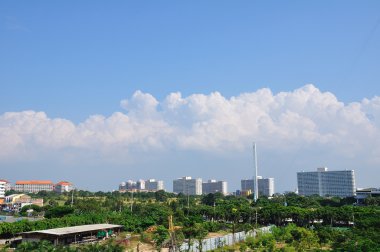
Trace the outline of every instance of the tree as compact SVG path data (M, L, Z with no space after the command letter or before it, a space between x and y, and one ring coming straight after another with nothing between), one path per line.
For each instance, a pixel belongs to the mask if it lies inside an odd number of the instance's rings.
M20 213L22 215L26 215L27 211L30 210L34 210L32 211L38 213L42 211L42 208L41 207L37 205L31 204L32 205L27 205L21 208Z
M169 238L169 233L167 229L163 226L161 225L159 225L154 233L153 237L154 243L155 241L155 246L158 251L161 251L161 249L164 244L164 242L168 240Z
M72 207L68 206L56 206L48 209L45 213L45 218L60 218L66 215L72 214L74 211L74 209Z
M204 238L208 235L208 232L201 223L196 223L194 226L195 232L194 237L197 239L198 243L198 248L200 252L202 252L203 246L203 242Z
M201 201L203 205L204 204L210 206L214 206L217 202L218 201L224 197L222 193L218 192L216 193L210 193L202 197Z
M160 191L156 191L154 194L156 201L161 202L166 202L166 201L168 197L167 193L163 190L158 190Z

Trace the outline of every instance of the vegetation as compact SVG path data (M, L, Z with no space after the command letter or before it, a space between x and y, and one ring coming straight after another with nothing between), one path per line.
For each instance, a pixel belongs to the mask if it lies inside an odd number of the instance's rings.
M168 231L168 216L172 214L174 224L177 228L175 236L178 244L185 240L190 245L197 241L202 251L202 241L209 232L236 232L249 230L257 226L274 225L270 234L258 234L256 238L249 238L236 249L242 251L250 250L267 251L315 251L322 250L345 251L380 251L380 209L375 200L371 199L367 201L368 206L354 206L354 198L325 198L317 196L303 197L293 194L279 195L269 199L262 197L255 204L249 198L222 195L217 193L203 196L196 196L176 195L162 191L154 193L134 193L132 199L132 194L115 192L110 193L81 191L75 192L73 205L71 207L71 195L39 194L50 204L34 211L45 212L45 220L30 222L25 220L13 223L0 223L0 237L5 238L12 237L21 232L60 227L99 223L110 223L123 225L126 231L138 234L144 234L140 237L150 237L158 250L163 246L167 246L171 236ZM150 235L145 233L150 227L155 227Z

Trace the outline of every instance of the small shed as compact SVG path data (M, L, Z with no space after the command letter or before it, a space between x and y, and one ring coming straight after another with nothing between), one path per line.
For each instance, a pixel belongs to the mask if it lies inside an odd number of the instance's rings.
M41 240L46 240L50 241L55 245L60 245L75 244L93 242L97 241L97 240L109 237L109 235L114 234L119 234L123 227L122 225L106 224L92 224L90 225L85 225L68 227L51 229L26 232L21 233L23 243L24 242L37 242Z

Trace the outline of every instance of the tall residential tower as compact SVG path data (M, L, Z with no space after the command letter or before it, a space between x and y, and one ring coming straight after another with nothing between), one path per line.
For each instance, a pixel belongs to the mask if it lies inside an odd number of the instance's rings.
M173 183L173 192L176 193L182 193L186 195L201 195L202 193L202 179L198 178L196 179L192 179L192 177L183 177L172 181L174 182Z

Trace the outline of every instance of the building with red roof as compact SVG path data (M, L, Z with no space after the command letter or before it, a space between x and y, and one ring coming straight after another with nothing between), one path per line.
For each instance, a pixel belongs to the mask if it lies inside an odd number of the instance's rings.
M61 181L56 184L55 183L54 190L55 192L60 193L69 192L75 189L73 184L67 181Z
M54 185L51 180L19 180L21 181L16 181L14 190L18 192L33 193L37 193L41 191L53 191Z

